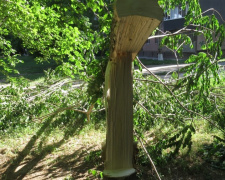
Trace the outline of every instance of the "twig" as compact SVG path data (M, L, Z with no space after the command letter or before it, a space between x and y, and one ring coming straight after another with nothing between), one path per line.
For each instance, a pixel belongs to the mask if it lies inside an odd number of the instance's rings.
M139 102L135 102L142 107L149 115L157 117L155 116L157 115L154 115L151 113L150 112L144 105Z
M34 118L33 120L40 120L41 121L45 119L50 116L59 114L60 113L66 110L71 110L81 113L87 114L87 112L82 110L77 109L73 109L76 107L74 106L67 106L69 107L65 107L59 108L55 111L51 113L50 113L38 118Z
M94 104L93 102L93 104L91 104L87 112L86 111L87 117L87 119L88 123L89 123L91 119L90 120L90 115L94 107L95 102Z
M105 9L106 9L108 14L110 15L110 12L105 2L103 2L104 4Z
M134 78L134 80L141 81L149 82L154 83L161 83L158 81L156 81L144 79Z
M184 32L185 31L189 32L188 31L198 32L203 34L203 31L192 29L188 29L188 26L198 26L191 23L193 22L198 18L204 14L205 14L210 11L213 11L213 13L216 12L220 17L223 22L225 22L225 21L222 16L216 9L212 8L209 9L201 13L201 15L196 16L198 17L193 18L193 19L190 23L190 24L177 31L173 33L169 32L164 32L160 30L161 33L163 33L163 35L158 35L149 37L148 39L161 38L167 36L172 36L180 34ZM206 28L202 26L201 26L199 27Z
M139 102L136 102L139 106L145 110L148 114L156 118L159 118L171 120L169 119L171 118L167 117L162 116L162 114L154 114L150 113L150 112L144 105ZM166 114L169 116L176 116L176 114ZM182 120L178 120L181 121L183 124L183 121Z
M203 31L196 30L194 29L190 29L184 28L176 32L172 33L166 33L162 35L150 36L148 39L162 38L168 36L172 36L182 34L185 32L198 32L203 34Z
M94 104L96 103L94 103L90 105L89 109L85 111L77 109L73 109L76 107L74 106L62 107L57 109L57 110L51 113L50 113L38 118L34 118L33 120L42 120L50 116L55 115L66 110L72 110L76 112L82 113L87 115L87 119L88 123L90 122L91 118L90 119L90 114L91 114L94 107Z
M158 81L156 81L145 79L134 78L134 80L139 81L141 81L153 83L157 83L162 84ZM167 83L164 84L167 84L169 86L177 86L172 84ZM171 81L170 83L172 83ZM175 81L174 80L174 82L175 82Z
M213 11L213 14L215 12L220 16L221 20L225 23L225 21L222 16L219 12L220 11L215 10L217 9L211 8L202 13L203 14L209 11Z
M42 91L38 94L34 94L36 95L30 97L27 99L29 103L30 102L33 101L36 97L40 97L41 95L42 99L44 97L50 96L53 92L54 94L55 90L59 89L66 84L73 82L75 81L71 81L68 79L62 79L64 80L60 80L56 83L55 83L52 85L48 87L46 87L46 89Z
M100 112L105 110L105 108L102 108L102 109L91 111L94 112Z
M177 75L178 73L178 78L179 80L180 73L179 62L177 54L178 50L184 45L186 41L183 41L179 46L174 52L175 57L176 59L178 70Z
M150 156L143 143L141 139L138 135L134 129L134 133L137 137L141 144L141 145L145 152L150 162L154 169L154 171L155 171L157 176L159 180L161 180L161 179L155 165L154 164L154 163Z

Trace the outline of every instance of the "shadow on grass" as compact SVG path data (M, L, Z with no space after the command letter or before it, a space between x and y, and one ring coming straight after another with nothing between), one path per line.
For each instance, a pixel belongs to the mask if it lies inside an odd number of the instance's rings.
M151 152L150 154L153 158L153 160L159 173L164 180L182 180L180 179L187 180L225 180L225 171L219 168L212 167L212 163L209 163L204 157L204 153L200 147L199 147L198 151L191 153L196 153L194 154L184 153L184 150L182 155L180 154L169 156L168 157L165 153L163 156L158 153L155 153ZM142 178L140 179L144 179L153 180L158 178L154 177L155 173L150 163L146 158L147 157L143 154L143 150L142 149L140 155L138 158L138 162L137 167L138 175ZM149 145L147 148L150 147ZM199 151L200 148L201 151Z
M100 171L103 171L103 164L102 162L97 165L96 166L96 162L94 162L91 160L87 160L85 159L89 154L90 151L93 152L94 146L92 146L88 148L80 148L76 150L77 151L72 154L68 155L64 155L59 157L55 159L55 163L50 164L50 168L48 170L48 174L51 174L51 178L55 179L64 175L64 176L70 174L73 179L82 179L87 177L88 175L88 171L91 169L96 169ZM54 173L54 172L57 167L57 169L58 173ZM101 160L100 157L99 160Z
M41 136L46 135L47 128L51 125L55 123L54 120L56 117L56 115L52 115L54 116L49 117L42 125L35 135L32 136L30 140L21 152L19 152L17 156L13 159L11 159L2 166L2 168L6 168L6 169L2 175L2 180L22 180L30 171L35 172L40 170L40 167L34 169L35 166L48 155L52 153L55 149L61 147L59 146L63 145L66 140L80 129L82 129L84 125L84 121L83 118L78 118L76 121L72 120L71 121L67 123L63 138L57 142L42 147L41 150L38 150L38 153L33 156L33 157L28 159L28 154L29 156L31 152L33 148L34 148L37 141ZM63 165L58 164L58 165L55 166L60 166L64 165L60 169L64 170L63 169L68 171L68 162L67 164L63 164L62 162L67 159L74 157L78 154L78 151L82 151L84 153L86 152L81 149L75 150L77 151L73 154L69 155L70 156L59 157L58 161ZM76 163L76 161L79 161L79 158L71 162L69 163ZM58 176L53 174L52 177L56 176ZM51 131L54 130L52 127Z

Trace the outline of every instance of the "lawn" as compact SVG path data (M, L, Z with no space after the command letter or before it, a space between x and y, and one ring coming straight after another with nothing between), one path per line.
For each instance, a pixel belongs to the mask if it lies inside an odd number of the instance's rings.
M17 177L26 180L30 179L35 180L51 179L62 180L93 179L101 179L101 175L104 167L101 152L101 145L105 138L105 130L95 130L93 124L88 124L84 129L74 136L70 137L65 136L66 130L70 131L68 126L63 129L55 129L49 134L45 131L39 134L41 127L35 126L17 130L8 134L1 135L0 146L0 173L8 180ZM191 154L186 154L186 150L183 150L180 155L171 160L164 159L163 164L155 164L162 179L169 180L173 179L196 180L203 180L207 179L216 180L223 180L225 176L225 171L221 169L212 167L204 158L204 153L207 153L203 147L212 143L213 141L211 133L202 133L203 129L206 128L204 121L198 122L200 126L194 137ZM136 154L136 163L134 166L137 171L137 179L144 179L154 180L156 177L151 165L143 159L143 153L142 146L138 143L139 154ZM150 140L147 140L145 146L152 144L158 137L151 136L161 127L157 127L154 131L148 132L144 135Z
M30 80L36 80L43 77L44 75L44 71L50 69L48 68L55 69L57 65L53 60L49 60L49 62L45 62L39 63L36 62L34 57L32 56L20 56L17 58L23 61L23 63L18 63L15 69L18 70L20 74L11 74L12 78L13 76L15 77L22 76L27 79ZM5 82L5 78L4 76L0 76L0 82Z
M55 69L57 66L56 62L52 60L49 60L49 62L44 62L40 63L36 62L34 56L30 56L19 56L18 58L23 61L23 63L19 63L16 67L16 71L17 69L20 73L19 75L17 74L11 74L11 76L16 76L14 77L22 76L27 79L30 80L37 80L43 78L44 74L44 70L45 71L49 69ZM168 65L177 64L176 60L165 60L161 61L149 59L141 59L142 63L145 65L151 65L155 66L164 65ZM5 78L4 76L0 76L0 82L4 82ZM184 60L180 60L179 62L180 64L184 63Z

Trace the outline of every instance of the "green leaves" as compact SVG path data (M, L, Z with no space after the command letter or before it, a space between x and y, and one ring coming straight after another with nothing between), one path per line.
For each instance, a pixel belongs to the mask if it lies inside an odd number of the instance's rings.
M17 56L17 54L15 54L15 50L13 49L11 44L10 41L8 41L4 38L5 37L0 35L0 73L4 75L8 75L10 73L15 72L13 73L17 73L19 72L14 69L16 65L17 64L21 62L20 60L16 58Z
M186 68L186 76L188 77L187 86L187 94L191 93L189 92L197 88L200 88L199 95L199 99L201 99L201 98L209 95L209 90L211 83L212 79L211 75L213 74L214 79L214 83L218 83L219 81L219 76L217 72L218 70L218 66L217 62L212 63L210 58L208 57L206 53L204 53L202 52L197 55L193 55L188 58L187 63L194 63L192 64Z
M87 91L87 85L80 81L74 79L62 77L53 70L50 71L46 71L46 76L44 82L38 83L34 86L30 88L29 82L24 78L11 78L9 79L11 83L10 86L1 86L0 89L1 93L0 98L0 107L1 111L0 116L0 131L7 132L11 128L18 128L35 124L39 124L49 117L54 114L55 116L55 121L51 125L51 126L64 128L68 123L73 127L74 131L82 125L87 121L87 115L85 114L90 108L92 100L92 97L89 97ZM91 121L98 123L103 119L104 113L99 112L97 113L91 113ZM102 101L98 98L98 104L94 107L102 110L103 106ZM78 120L80 121L80 125L76 125Z
M28 49L30 53L37 53L41 56L36 59L40 61L45 61L49 59L54 59L58 62L66 61L63 68L57 68L65 71L67 75L71 75L75 73L83 76L85 68L95 57L95 54L102 50L102 52L106 51L107 47L108 38L105 38L105 34L109 34L111 14L103 0L96 1L90 0L82 2L75 0L58 1L58 0L51 1L39 0L35 0L29 3L27 1L23 0L15 2L2 0L6 3L0 3L0 24L2 24L0 33L3 35L8 35L9 33L15 37L20 39L23 41L23 45ZM12 54L12 48L8 47L9 48L4 50L9 54ZM11 43L6 43L4 46L5 48ZM2 50L3 46L0 43L0 47ZM96 16L99 20L95 20ZM73 70L69 73L69 69ZM9 69L5 69L6 72Z
M178 80L175 88L173 89L175 90L181 86L186 86L186 91L187 97L190 97L192 92L196 90L199 92L199 96L200 104L207 104L208 100L209 93L209 89L212 84L219 83L220 79L218 73L219 65L218 67L218 62L222 57L223 53L221 47L225 39L225 29L223 24L220 25L214 13L218 13L211 9L212 14L209 14L209 10L207 15L202 13L200 6L197 0L192 1L174 0L170 1L164 0L166 1L159 1L160 5L166 10L171 9L178 5L181 5L183 9L188 5L188 12L185 18L185 23L182 29L175 32L168 33L168 36L164 37L161 42L161 47L166 46L174 55L177 60L182 57L184 46L194 48L192 40L196 42L196 39L192 37L195 36L197 39L202 37L203 41L200 45L200 48L195 46L197 53L192 55L187 59L186 63L192 64L182 70L186 72L185 74L185 78Z
M95 170L96 169L90 169L89 168L88 173L91 174L96 178L100 177L99 178L99 179L103 179L103 172Z
M140 72L142 72L142 67L139 62L138 62L136 58L134 60L134 66L137 66Z
M183 54L184 45L187 45L191 48L193 48L193 44L191 39L189 35L185 34L179 34L177 35L170 36L166 36L161 40L160 44L161 48L164 46L165 46L170 50L175 53L178 53L181 58Z

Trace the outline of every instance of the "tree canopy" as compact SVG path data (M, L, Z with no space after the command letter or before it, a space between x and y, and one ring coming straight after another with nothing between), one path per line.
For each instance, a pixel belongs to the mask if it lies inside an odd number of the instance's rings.
M48 1L42 0L34 0L36 1L22 0L13 1L7 0L1 0L0 7L1 12L0 16L1 28L0 34L1 42L0 46L1 52L1 73L6 74L13 71L14 67L19 61L16 57L17 53L10 42L5 36L11 35L22 40L22 45L32 53L38 52L39 56L36 60L41 61L46 61L50 59L54 59L60 64L59 68L67 75L72 76L77 73L85 75L83 72L94 68L87 68L96 58L97 54L107 57L109 46L109 37L113 6L113 0L104 1L102 0L95 1L91 0L65 0L67 1L55 0ZM159 0L158 3L165 11L173 8L177 5L181 5L183 9L188 5L189 9L186 17L185 28L174 36L166 36L162 42L180 54L183 46L179 46L174 42L178 39L186 44L192 44L188 34L182 34L189 29L190 25L192 26L191 31L197 34L202 33L208 41L202 48L207 51L206 55L211 59L220 59L222 55L221 46L224 39L224 25L220 25L215 15L217 12L213 9L211 15L202 14L198 0L190 0L186 1L182 0ZM197 61L197 57L191 56L189 62ZM216 40L213 38L212 33L217 37Z
M109 0L105 1L101 0L96 1L92 0L68 0L64 1L58 0L53 0L49 1L43 0L19 0L15 1L7 0L0 0L0 73L8 76L11 73L16 72L15 68L16 64L22 62L17 57L18 54L13 46L13 42L7 39L7 35L20 39L23 47L27 49L30 53L34 53L38 62L48 61L51 59L55 60L58 64L57 70L69 77L74 77L76 73L83 79L89 82L88 94L92 98L91 102L95 102L103 93L102 85L104 81L104 75L109 54L110 47L110 29L113 13L113 0ZM193 45L189 34L200 35L204 36L206 42L202 47L203 52L191 55L186 62L193 64L187 68L185 77L177 81L175 90L182 86L186 86L186 93L188 97L190 92L196 88L200 88L199 97L203 105L207 99L209 87L212 80L211 75L214 75L214 83L219 82L218 69L218 62L223 55L221 47L225 37L225 33L224 24L219 24L217 17L221 18L220 14L214 8L202 13L198 0L159 0L158 2L164 12L178 5L185 9L188 4L188 12L185 18L185 22L184 27L176 32L163 32L159 31L158 35L152 34L151 38L162 38L161 42L161 46L165 46L173 52L177 61L179 55L182 57L183 45L189 45L192 49ZM97 55L103 57L97 59Z
M55 0L48 1L42 0L34 0L36 1L22 0L13 1L7 0L1 0L0 8L1 12L0 17L1 26L0 33L1 43L0 47L1 51L1 73L5 74L13 70L13 68L18 61L15 56L17 53L13 48L10 41L6 39L6 35L11 35L22 40L24 48L28 49L30 53L38 52L40 56L36 59L39 61L53 59L62 65L59 67L68 75L72 76L76 73L86 70L88 65L95 59L95 54L99 54L106 56L109 49L109 37L113 6L113 0L104 1L102 0L95 1L91 0L65 0L67 1ZM224 26L220 25L214 14L216 14L216 11L212 11L212 15L208 15L202 14L198 0L190 0L186 1L182 0L159 0L158 3L165 11L173 8L177 5L181 5L183 9L188 5L189 9L186 18L185 26L192 25L192 29L196 34L203 33L207 40L207 45L201 48L205 49L214 59L216 54L218 59L222 56L221 45L224 39ZM172 37L168 36L162 41L170 48L175 49L178 53L182 51L182 46L179 50L174 41L181 38L187 45L192 43L188 35L183 35L179 33ZM216 41L213 39L212 32L218 37ZM192 56L190 61L194 61L197 59ZM180 32L185 32L189 27Z
M110 15L104 1L80 1L76 0L68 1L44 1L37 0L33 1L21 0L17 1L1 0L0 4L1 16L0 22L1 22L0 36L1 40L1 73L5 74L12 71L14 66L18 61L15 56L18 53L13 49L10 41L6 40L5 36L10 35L19 38L23 41L23 46L28 49L30 53L38 52L40 56L36 59L39 61L47 60L52 58L61 64L61 69L68 75L72 76L79 71L87 69L86 65L90 63L95 58L95 54L100 51L105 52L106 37L108 36L110 19L111 13Z

